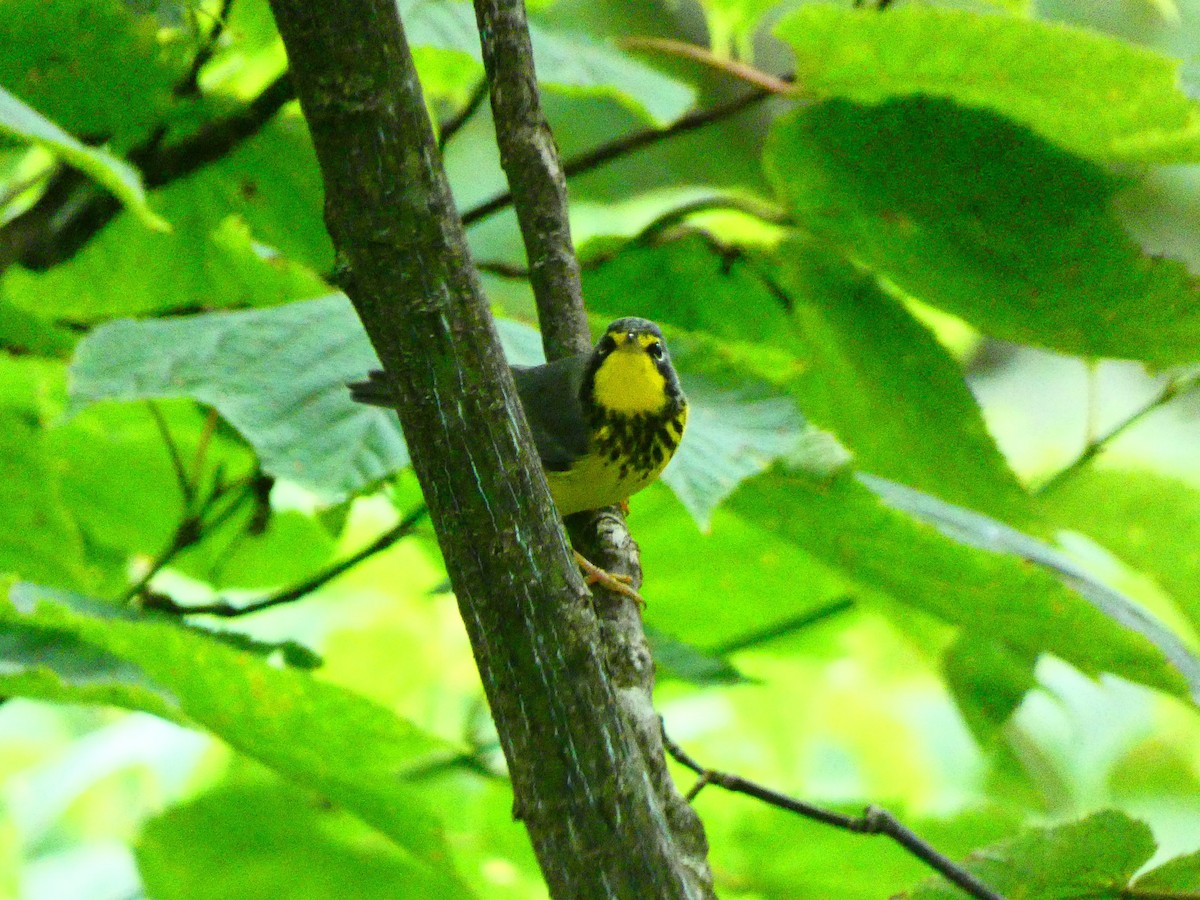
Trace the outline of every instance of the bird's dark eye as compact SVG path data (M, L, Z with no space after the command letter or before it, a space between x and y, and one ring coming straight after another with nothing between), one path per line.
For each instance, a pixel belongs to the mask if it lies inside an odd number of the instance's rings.
M656 341L648 345L647 352L656 360L661 360L664 355L664 348L661 342Z

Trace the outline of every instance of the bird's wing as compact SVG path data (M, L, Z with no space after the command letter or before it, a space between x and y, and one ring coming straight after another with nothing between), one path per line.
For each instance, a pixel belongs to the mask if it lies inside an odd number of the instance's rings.
M573 462L585 454L588 448L590 432L579 396L584 373L590 354L581 354L545 365L530 367L511 367L517 388L543 467L549 471L567 471Z
M564 471L587 451L590 433L579 397L584 372L589 358L588 354L582 354L549 364L531 367L512 366L514 380L544 468L550 471ZM355 401L371 405L394 408L397 401L382 371L371 371L368 380L349 384L351 395Z

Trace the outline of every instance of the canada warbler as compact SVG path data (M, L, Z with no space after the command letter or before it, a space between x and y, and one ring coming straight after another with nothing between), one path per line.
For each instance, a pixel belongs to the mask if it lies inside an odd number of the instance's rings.
M619 504L657 479L673 455L685 430L689 409L659 327L646 319L627 317L612 322L592 351L542 365L512 368L514 379L554 501L562 515ZM395 402L381 372L374 371L368 381L350 385L354 400L392 408ZM599 581L641 601L635 592L576 554L590 581Z

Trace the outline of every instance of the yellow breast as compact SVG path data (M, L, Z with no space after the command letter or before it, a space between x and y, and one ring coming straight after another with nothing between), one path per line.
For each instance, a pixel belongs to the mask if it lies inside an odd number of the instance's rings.
M628 498L657 480L675 452L686 426L688 412L685 404L674 417L653 420L645 416L634 416L626 429L607 421L595 430L587 453L574 463L566 472L546 472L551 493L562 515L614 505ZM649 429L638 433L631 431L640 424Z

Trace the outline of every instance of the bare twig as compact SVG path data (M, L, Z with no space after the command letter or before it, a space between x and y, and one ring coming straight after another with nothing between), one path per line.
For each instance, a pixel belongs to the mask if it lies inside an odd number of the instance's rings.
M443 152L450 141L455 135L470 119L480 107L488 95L488 81L486 77L478 82L461 110L440 125L437 144L439 151Z
M707 652L717 655L723 656L751 648L816 625L850 610L855 606L855 600L850 595L844 595L816 608L729 640L714 647L708 648Z
M1130 414L1106 433L1088 442L1080 453L1069 463L1044 481L1033 492L1035 496L1045 496L1057 489L1074 476L1115 440L1150 414L1179 397L1186 395L1200 385L1200 371L1169 380L1150 401Z
M530 282L536 302L546 357L551 361L590 350L592 344L583 301L579 266L572 243L567 205L566 182L553 136L542 109L534 68L532 47L523 3L512 0L474 0L478 22L501 163L509 183L530 269Z
M714 784L731 792L745 794L773 806L840 829L868 835L882 834L890 838L968 894L980 900L1004 900L1003 896L984 884L971 873L942 854L900 822L888 811L876 806L868 806L861 817L850 816L798 800L739 776L705 768L670 738L663 730L664 747L676 761L698 775L700 779L689 794L691 800L707 785Z
M37 202L0 228L0 271L17 260L32 270L44 270L70 259L123 208L117 199L92 183L76 169L65 167L54 176ZM174 144L162 145L163 131L158 130L128 154L129 161L141 169L146 187L151 189L163 186L188 175L226 155L243 142L258 133L294 95L289 76L285 71L242 110L227 117L210 122L194 134Z
M563 165L564 175L568 178L590 171L616 159L629 155L638 150L686 133L694 131L735 115L772 96L772 92L756 89L728 102L684 116L666 128L645 130L626 135L565 161ZM461 217L464 225L470 226L510 206L512 202L512 191L506 191L464 212Z
M146 400L146 404L154 420L167 449L177 482L184 504L185 512L190 509L195 497L196 486L185 469L180 450L173 437L158 405L154 400Z
M199 93L199 78L204 67L212 58L225 29L227 20L232 4L232 0L223 0L212 26L193 60L192 64L184 78L174 87L174 94L178 97L192 96Z
M178 615L210 615L226 618L233 618L253 614L269 608L294 602L315 592L323 586L369 558L385 550L412 533L427 514L427 507L422 504L406 516L395 526L382 534L369 544L350 556L333 564L320 572L292 587L262 599L239 605L235 605L223 600L215 603L203 605L181 605L168 597L155 595L147 599L144 607Z
M628 37L617 42L624 48L652 50L693 60L728 74L755 87L776 94L796 97L799 92L794 83L735 60L717 56L705 47L671 39L644 37Z

